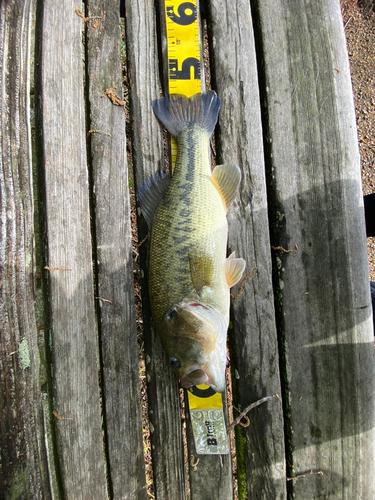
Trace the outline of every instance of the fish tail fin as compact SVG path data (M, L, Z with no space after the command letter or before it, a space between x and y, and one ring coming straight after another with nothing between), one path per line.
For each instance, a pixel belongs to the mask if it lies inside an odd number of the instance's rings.
M206 130L207 134L211 136L214 130L217 121L220 105L220 100L215 91L209 90L208 92L196 94L189 98L183 95L177 94L170 95L153 101L152 106L155 114L174 138L179 133L187 123L194 123Z

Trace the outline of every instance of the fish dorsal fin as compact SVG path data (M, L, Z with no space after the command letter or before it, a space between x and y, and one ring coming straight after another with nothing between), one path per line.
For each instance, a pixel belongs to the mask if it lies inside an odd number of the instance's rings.
M138 199L141 210L150 230L153 218L153 217L158 206L163 197L166 190L170 183L171 179L170 175L164 172L158 171L152 176L144 181L137 191Z
M225 164L223 165L219 165L215 167L212 174L214 182L220 194L227 209L228 209L230 204L233 200L236 194L241 178L241 172L238 166L234 164Z
M241 258L235 258L235 252L233 252L226 260L224 264L224 268L226 280L229 288L233 287L240 279L246 266L246 262Z
M212 281L213 271L213 264L212 260L206 255L202 255L198 256L194 255L190 255L189 259L191 278L195 289L199 294L205 286L210 286Z

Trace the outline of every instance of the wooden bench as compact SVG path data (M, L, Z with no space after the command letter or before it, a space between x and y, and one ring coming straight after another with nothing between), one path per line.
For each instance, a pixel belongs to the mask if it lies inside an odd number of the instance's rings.
M128 170L134 169L135 187L164 166L164 132L152 112L151 101L159 96L166 63L160 55L165 47L162 3L126 0L126 49L121 40L118 0L88 0L82 16L76 10L82 3L71 0L8 0L0 3L0 86L1 90L0 237L0 499L146 499L147 493L142 430ZM214 1L205 3L211 62L211 83L222 103L216 134L217 163L237 162L243 172L240 192L229 212L229 252L235 251L247 261L246 275L257 269L242 287L234 287L229 334L233 403L240 410L260 398L278 393L281 397L251 411L249 427L235 427L236 481L239 499L375 499L375 437L373 332L359 160L349 66L339 0L291 1L286 0ZM197 457L187 417L187 461L184 452L178 381L167 364L151 321L146 279L142 281L143 326L155 499L232 500L234 493L231 455ZM126 52L131 134L126 138L122 88L122 52ZM147 275L146 261L147 243L139 247L142 277ZM147 235L145 221L138 215L138 241ZM127 163L126 144L131 139L132 163Z

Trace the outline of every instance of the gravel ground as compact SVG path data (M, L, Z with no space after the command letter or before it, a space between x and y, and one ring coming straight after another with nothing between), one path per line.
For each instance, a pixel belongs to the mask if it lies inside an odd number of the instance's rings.
M375 137L373 131L375 117L375 14L367 11L358 5L357 0L342 0L341 3L343 19L347 40L352 79L353 91L356 113L358 137L361 160L363 191L364 195L375 192L375 172L374 168L375 152ZM368 247L370 274L370 279L375 282L375 238L368 238Z

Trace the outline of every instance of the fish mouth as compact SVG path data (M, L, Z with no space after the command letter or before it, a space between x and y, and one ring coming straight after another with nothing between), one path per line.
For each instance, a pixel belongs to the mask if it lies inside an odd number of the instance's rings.
M183 388L187 388L204 384L210 386L216 392L223 393L226 388L225 371L225 367L220 366L220 368L215 370L209 363L202 368L201 366L195 364L187 370L183 377L180 378L180 384Z
M225 378L222 380L218 380L214 382L211 378L204 370L200 369L196 369L188 375L180 379L180 383L181 387L185 388L189 388L193 386L205 385L209 385L215 392L222 393L225 391Z
M195 370L197 371L193 372L192 376L188 378L184 378L180 379L180 383L183 388L187 388L198 385L206 384L207 380L208 382L208 377L203 370Z
M174 367L183 388L200 385L209 385L217 392L225 392L226 386L225 376L226 360L226 336L228 325L228 319L218 309L204 305L195 297L189 297L175 305L165 314L161 327L168 331L172 339L166 345L166 349L172 359L180 360L179 366ZM178 347L169 345L175 342Z
M202 368L196 366L192 366L187 372L180 380L180 383L183 388L188 388L192 386L199 385L207 383L209 377L208 376Z

